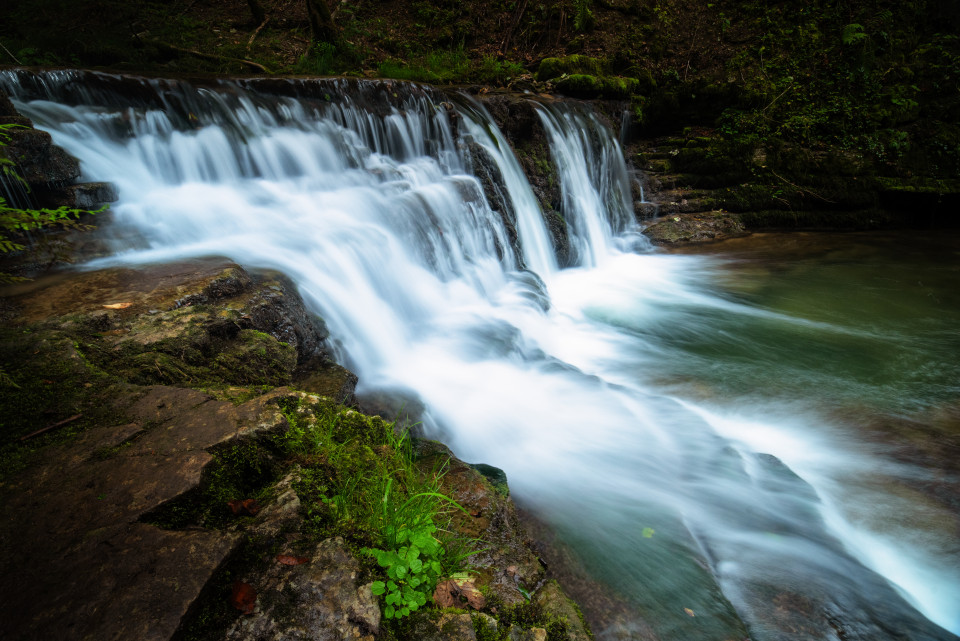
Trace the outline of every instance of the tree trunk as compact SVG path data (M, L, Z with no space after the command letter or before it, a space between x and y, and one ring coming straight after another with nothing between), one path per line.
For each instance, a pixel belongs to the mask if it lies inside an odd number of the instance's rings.
M312 38L314 43L326 42L334 44L339 41L339 33L334 23L328 6L325 0L306 0L306 5L310 23Z

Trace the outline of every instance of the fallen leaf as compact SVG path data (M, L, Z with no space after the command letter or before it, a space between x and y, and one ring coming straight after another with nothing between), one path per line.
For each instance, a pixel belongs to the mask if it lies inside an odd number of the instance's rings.
M306 557L301 557L281 554L276 556L277 562L284 565L294 566L306 563L310 560Z
M242 516L246 515L251 516L255 516L259 513L260 508L255 499L245 499L243 500L235 500L227 502L227 505L233 514L238 516Z
M460 578L452 578L438 583L433 596L434 601L440 608L453 607L459 607L465 601L471 607L479 611L487 604L484 595L478 590L470 579Z
M653 528L647 527L642 530L642 536L645 538L652 538L654 535L655 531Z
M462 594L466 599L469 605L476 610L480 610L487 604L484 596L471 582L464 586L462 586Z
M103 305L104 308L109 309L125 309L130 307L134 304L131 302L122 302L124 303L107 304Z
M453 580L447 580L438 583L433 595L433 600L436 605L441 608L455 607L453 606L458 603L459 592L459 588Z
M238 580L234 582L230 601L231 605L240 611L244 614L251 614L255 607L257 593L251 585Z
M693 610L689 608L684 608L684 611L687 615L691 617L695 617L695 614Z

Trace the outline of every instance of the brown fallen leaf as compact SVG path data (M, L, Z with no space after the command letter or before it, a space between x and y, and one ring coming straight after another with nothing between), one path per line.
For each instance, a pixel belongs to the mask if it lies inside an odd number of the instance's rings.
M250 614L254 611L257 594L254 588L249 584L238 580L234 582L230 602L232 606L240 611L244 614Z
M446 580L438 583L433 595L433 600L436 605L441 608L446 608L453 607L457 604L460 591L455 582L451 580Z
M485 596L476 588L471 579L463 578L452 578L441 582L437 586L433 595L433 601L441 608L461 606L464 601L471 607L479 611L486 605Z
M227 504L233 514L239 516L256 516L260 510L260 506L257 504L256 499L249 499L228 501Z
M107 304L103 305L104 308L109 309L125 309L130 307L134 304L131 302L122 302L124 303Z
M306 563L309 561L309 557L301 557L281 554L276 556L277 562L281 564L286 565L294 566Z

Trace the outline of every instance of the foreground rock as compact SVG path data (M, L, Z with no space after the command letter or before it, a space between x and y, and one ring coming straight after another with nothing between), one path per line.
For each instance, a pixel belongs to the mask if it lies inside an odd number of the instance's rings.
M428 608L386 628L370 585L382 572L353 542L337 534L338 523L308 474L342 474L323 459L292 456L280 446L299 420L291 416L331 415L357 462L378 460L384 446L366 445L367 435L383 434L393 426L341 405L353 402L354 375L331 361L324 350L325 330L281 275L249 272L224 259L215 258L135 269L117 268L58 276L7 290L0 304L0 348L5 374L0 480L0 509L7 517L0 526L0 613L9 639L54 639L467 639L494 625L518 639L582 639L586 633L575 607L546 580L544 567L528 545L499 470L460 462L441 444L423 441L417 445L418 463L427 471L446 466L441 488L466 509L451 526L464 536L484 540L472 581L489 595L482 612Z
M80 435L37 452L24 473L5 480L0 493L0 508L8 517L0 528L0 580L5 626L16 638L169 639L210 576L237 546L239 534L204 530L168 531L139 521L152 510L198 486L213 458L209 451L226 442L284 429L286 420L267 394L238 405L203 392L153 383L221 385L220 396L230 393L222 382L278 383L293 379L299 364L323 362L321 327L307 316L300 300L271 278L253 279L239 267L217 259L135 270L112 269L30 284L28 290L7 299L4 361L22 388L4 406L8 429L28 432L53 418L46 411L79 413ZM353 377L332 364L328 367L341 379L333 390L338 401L350 398ZM68 410L46 396L71 397L75 404ZM50 394L23 388L36 385L51 387ZM21 373L25 367L43 378L38 382ZM4 440L15 440L24 434L7 432Z
M155 386L141 391L143 395L129 406L127 396L114 408L118 415L133 422L90 429L74 440L46 449L32 469L4 487L0 507L8 517L0 528L0 592L4 593L5 627L17 639L169 639L212 573L236 547L240 536L233 532L198 531L170 532L137 520L154 508L198 486L205 468L213 460L208 450L222 442L280 428L285 424L277 408L266 408L262 397L239 406L193 390Z

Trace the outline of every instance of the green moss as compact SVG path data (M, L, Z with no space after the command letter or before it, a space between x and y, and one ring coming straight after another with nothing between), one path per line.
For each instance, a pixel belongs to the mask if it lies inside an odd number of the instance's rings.
M898 221L895 215L889 212L874 210L840 211L817 210L793 211L775 210L771 211L754 211L742 213L740 217L745 227L752 229L830 229L863 230L886 228Z
M141 520L165 529L184 529L190 527L221 529L248 517L234 515L227 502L254 499L262 503L269 495L269 489L279 476L282 467L271 450L261 442L250 438L228 443L211 450L213 459L204 470L200 485L195 489L165 504L143 516Z
M75 342L60 332L39 326L0 329L0 356L10 380L0 392L0 483L4 482L29 464L38 450L48 445L68 440L107 417L115 421L110 403L117 382L87 361L75 348ZM76 415L81 417L64 425L25 440L21 438Z
M484 620L477 615L473 615L474 627L477 634L478 641L507 641L515 636L516 630L528 630L532 628L541 628L547 630L547 641L568 641L568 626L565 618L552 615L544 610L541 605L531 602L526 602L514 605L507 605L495 596L490 595L485 610L495 614L497 621L497 627L488 626ZM511 628L514 628L514 634L511 634Z
M697 174L696 178L688 181L701 187L714 187L741 183L749 179L750 175L745 163L740 159L721 150L705 146L710 143L705 140L691 140L674 156L669 159L669 167L672 172Z
M627 99L639 88L639 83L636 79L611 76L600 76L585 74L573 74L556 79L554 83L558 91L573 96L587 98Z
M296 367L297 353L293 347L267 334L253 330L235 330L224 334L219 328L223 322L232 327L229 320L210 322L206 313L197 309L175 311L155 319L156 327L164 327L165 322L169 324L181 323L181 329L175 335L147 344L130 340L114 343L93 335L86 336L77 343L81 355L97 367L114 372L133 383L144 385L157 384L178 385L199 388L218 385L273 386L288 384Z
M549 57L542 60L537 70L537 79L541 81L547 81L566 75L579 75L583 74L596 76L600 76L607 72L608 66L606 60L576 54L564 57Z

